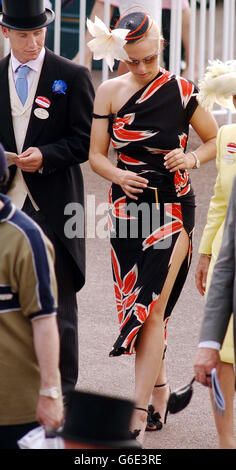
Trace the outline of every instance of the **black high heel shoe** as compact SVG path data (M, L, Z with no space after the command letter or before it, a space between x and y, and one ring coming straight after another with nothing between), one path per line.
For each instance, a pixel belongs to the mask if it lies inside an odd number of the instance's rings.
M157 411L155 412L153 405L149 405L148 408L148 415L147 422L146 431L157 431L162 429L163 425L161 421L161 416L159 412ZM167 401L167 405L164 416L164 424L166 424L169 409L168 407L169 399ZM156 385L155 384L154 388L159 388L168 385L168 381L167 383ZM170 388L169 391L169 396L170 398L171 393Z

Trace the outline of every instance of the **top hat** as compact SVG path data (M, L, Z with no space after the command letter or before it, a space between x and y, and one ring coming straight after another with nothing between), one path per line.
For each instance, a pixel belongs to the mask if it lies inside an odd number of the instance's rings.
M129 428L134 407L133 402L127 400L96 394L76 391L72 391L67 394L67 401L65 422L62 430L55 432L56 435L72 441L109 448L141 448L140 444L130 433Z
M174 414L179 412L183 410L189 403L192 397L193 393L193 386L192 386L195 380L194 376L190 383L178 389L171 393L168 402L167 406L168 410L171 414Z
M7 171L7 161L4 149L0 142L0 182L1 182L5 179Z
M2 13L0 16L0 25L16 30L32 30L39 29L45 27L53 21L55 16L54 12L50 9L44 7L44 0L2 0Z

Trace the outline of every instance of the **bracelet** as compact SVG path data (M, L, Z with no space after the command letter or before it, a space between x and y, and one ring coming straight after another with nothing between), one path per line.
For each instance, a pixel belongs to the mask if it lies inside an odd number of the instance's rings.
M201 167L200 166L200 161L196 153L197 152L192 151L188 152L191 153L193 156L195 160L195 166L194 164L193 169Z

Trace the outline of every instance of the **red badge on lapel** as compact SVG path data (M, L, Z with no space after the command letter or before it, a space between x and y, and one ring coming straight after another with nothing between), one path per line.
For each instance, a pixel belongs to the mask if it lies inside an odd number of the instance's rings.
M49 99L43 96L37 96L35 100L35 101L39 107L46 108L46 109L50 107L51 103Z

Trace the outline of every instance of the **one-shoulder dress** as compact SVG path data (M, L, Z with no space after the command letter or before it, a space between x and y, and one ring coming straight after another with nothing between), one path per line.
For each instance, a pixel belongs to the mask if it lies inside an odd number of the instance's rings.
M113 147L117 154L117 166L122 169L130 170L148 179L148 186L138 198L138 202L128 198L119 185L112 184L109 193L109 208L108 219L110 231L111 251L115 295L119 325L119 335L109 356L117 356L123 354L131 354L135 352L135 342L140 329L146 320L155 302L162 290L170 266L172 253L180 231L184 228L189 236L189 250L180 268L167 303L164 319L166 323L183 287L191 261L192 245L192 234L194 227L195 197L187 170L169 171L164 166L164 158L167 153L179 147L186 151L189 129L189 122L198 105L196 98L198 90L192 82L171 73L161 68L156 77L132 96L110 121L109 130Z

